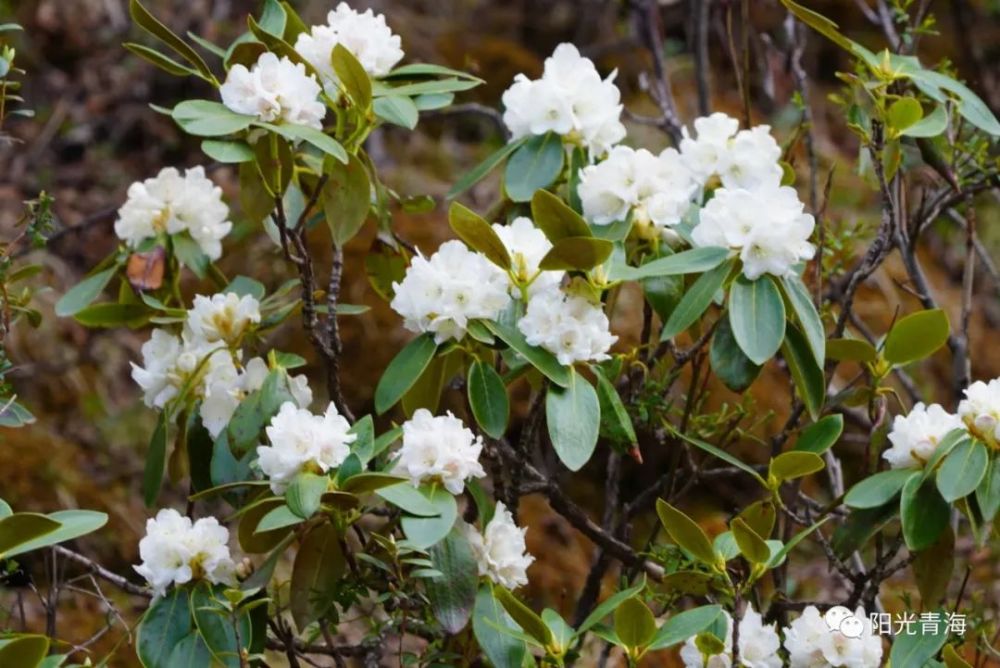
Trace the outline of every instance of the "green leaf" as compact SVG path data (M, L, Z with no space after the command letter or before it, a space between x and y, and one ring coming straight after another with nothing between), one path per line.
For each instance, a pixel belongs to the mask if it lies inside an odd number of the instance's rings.
M922 667L939 652L948 639L947 613L941 611L938 615L940 621L936 624L933 631L929 628L924 629L924 624L917 624L913 625L914 633L899 633L894 638L889 658L890 664L901 668L911 666Z
M614 594L606 599L593 610L576 629L576 636L579 637L600 622L608 615L612 613L623 601L632 597L642 591L645 587L645 580L641 579L638 584L632 587Z
M650 643L656 634L657 630L654 616L647 606L640 599L633 597L624 600L614 612L614 628L618 637L625 646L631 649L644 647Z
M900 505L903 534L908 549L915 552L928 548L935 542L948 524L950 513L950 506L940 495L931 481L923 482L920 476L914 475L907 479L902 489Z
M585 237L567 237L557 240L553 246L539 262L539 268L543 270L570 270L587 271L596 266L603 264L611 255L613 248L612 242L587 236Z
M241 457L257 444L265 427L286 401L295 401L288 387L288 377L286 372L280 369L274 369L269 372L261 388L244 398L235 411L226 429L232 451L236 456Z
M135 328L140 327L148 321L151 314L143 304L98 303L90 305L80 310L73 316L75 320L86 327L95 328L105 328L124 327Z
M549 437L560 460L570 471L578 471L590 460L598 439L600 426L600 403L596 392L592 385L578 373L570 372L570 384L565 388L550 386L546 395L546 419Z
M769 476L776 478L779 483L803 477L823 469L824 461L819 455L811 452L797 451L793 450L781 454L771 460L769 468Z
M827 342L826 347L827 357L834 360L841 361L874 362L877 358L878 354L875 348L866 341L855 339L841 338L839 339L832 339Z
M280 125L256 122L256 124L293 141L301 140L315 147L325 154L331 156L341 163L348 163L348 155L344 148L336 139L313 127L301 125L284 123Z
M939 465L948 454L961 443L966 441L969 437L968 431L964 427L960 427L948 432L939 442L924 466L922 476L922 480L927 481L937 470Z
M638 280L655 277L701 273L719 266L730 256L730 252L727 248L713 247L701 247L658 258L637 267L633 267L626 265L619 267L617 272L611 272L608 280Z
M415 128L419 119L419 110L410 97L395 95L384 96L374 100L373 107L376 116L385 121L411 130Z
M371 205L371 186L368 173L363 163L355 155L350 155L346 162L329 161L325 170L327 180L321 191L321 199L324 215L335 244L340 247L356 236L367 218Z
M822 321L818 313L806 287L798 276L789 276L781 279L789 302L803 332L819 368L823 368L825 361L825 349L826 345L825 332Z
M656 506L657 514L665 529L675 543L697 560L714 567L719 559L709 539L700 526L682 512L661 499L657 499Z
M208 137L223 136L242 131L249 127L255 120L254 116L239 114L232 111L220 103L207 100L185 100L176 105L171 112L171 116L178 125L187 133L195 136Z
M546 188L554 182L562 170L564 159L564 152L561 137L552 131L543 135L533 136L512 155L507 163L505 173L505 190L510 199L515 202L529 202L537 190Z
M551 631L541 618L505 588L497 586L494 590L494 595L506 611L525 632L544 646L551 645L553 638Z
M287 505L283 504L272 508L261 519L255 529L255 535L263 534L267 534L298 525L302 523L303 518L296 514Z
M432 77L455 77L465 79L478 84L486 83L482 79L463 71L458 70L439 65L427 63L412 63L396 67L383 78L397 78Z
M439 507L430 501L426 495L408 481L399 483L376 490L375 493L382 498L410 514L419 516L430 517L441 515Z
M148 453L147 453L143 478L143 497L147 507L153 507L159 494L166 463L168 434L168 416L166 411L161 411L158 417L157 424L151 439Z
M126 42L122 46L135 55L150 63L160 69L175 76L184 76L199 75L197 71L178 62L162 54L155 50L138 43Z
M919 101L913 97L903 97L894 101L889 107L887 111L887 119L889 127L897 133L901 133L908 128L919 122L923 117L923 110Z
M0 639L0 665L15 668L45 668L43 662L49 650L50 642L49 638L43 635L27 634L18 634Z
M138 657L144 668L173 668L169 660L175 646L192 631L192 622L189 606L189 591L184 588L174 588L164 596L155 600L145 614L139 626L136 644Z
M310 519L319 509L322 495L327 491L330 482L328 477L306 472L297 475L292 481L285 493L286 502L291 512L303 519Z
M635 446L637 442L637 437L630 417L615 386L608 378L600 366L590 365L597 381L597 392L600 408L601 421L600 434L618 443Z
M375 391L375 406L377 414L382 414L395 405L417 380L434 357L437 347L432 334L425 333L410 341L392 360L380 379Z
M774 568L780 565L791 551L803 540L815 531L831 518L827 516L797 534L779 549L773 553L767 567ZM771 544L772 540L767 542Z
M542 348L528 344L520 330L514 325L488 320L482 322L491 332L523 357L551 381L561 387L568 387L572 381L570 369L560 364L552 354Z
M357 495L374 492L406 482L408 485L408 480L400 476L386 473L376 472L361 472L353 475L344 481L340 486L341 491Z
M342 44L338 43L334 46L331 56L331 64L341 85L354 104L361 110L366 110L372 105L372 82L364 68L351 51Z
M489 260L502 269L506 270L511 268L511 259L507 248L491 225L476 213L457 202L453 202L449 209L449 223L452 229L461 240L472 249L485 255Z
M844 419L842 415L836 414L827 416L802 430L795 443L794 450L799 451L810 452L821 455L836 443L843 431Z
M876 508L858 509L851 511L844 523L835 530L832 536L831 545L838 557L845 559L865 545L871 537L895 517L899 508L899 503L890 502Z
M766 481L759 475L755 469L731 454L713 445L701 440L673 430L672 434L684 440L702 450L746 472L766 487Z
M938 72L921 68L915 68L908 72L914 82L921 91L933 97L932 93L935 89L939 91L944 90L956 96L959 100L958 111L964 118L978 128L995 137L1000 136L1000 122L983 100L965 85L949 77ZM943 96L939 94L935 98L941 101Z
M815 420L822 410L826 396L826 380L822 368L817 365L804 336L794 325L789 324L786 329L785 340L782 346L782 354L787 364L799 395L808 410L811 417Z
M989 455L985 445L977 440L965 440L955 446L951 453L945 458L938 471L936 481L938 489L945 501L952 502L965 497L975 491L986 473L989 462Z
M130 0L129 8L130 16L136 24L171 48L179 55L186 60L207 80L214 81L214 77L205 62L197 52L151 14L136 0Z
M751 504L741 511L737 517L742 521L759 536L763 539L767 539L772 533L776 519L776 513L774 503L770 498L765 500L759 500Z
M202 151L209 157L221 163L233 164L251 161L254 159L254 153L252 148L244 142L238 141L230 141L206 139L202 141L201 146Z
M973 668L971 664L964 660L955 648L956 645L946 645L942 652L942 658L946 667L947 668ZM960 646L961 642L959 642L958 646Z
M453 199L480 181L512 153L518 149L526 142L528 138L524 138L510 142L491 154L458 180L447 193L446 198Z
M442 573L443 577L427 579L424 585L435 619L449 635L458 633L467 625L476 603L478 576L478 566L471 546L463 531L455 526L445 538L430 549L429 553L433 567Z
M740 518L735 518L731 524L731 530L742 555L750 562L754 564L767 564L771 557L771 552L766 542Z
M325 523L312 529L304 538L295 557L292 572L289 597L292 616L300 632L304 631L309 624L324 616L334 603L338 585L346 570L346 563L337 531L332 525Z
M57 521L44 515L36 513L16 513L0 519L0 558L11 556L7 553L16 553L23 552L23 547L40 538L52 534L60 528L61 524Z
M56 522L59 526L55 530L47 531L35 538L21 543L15 547L8 549L0 547L0 551L4 558L11 558L15 556L75 539L98 530L107 523L108 517L106 513L88 510L74 510L55 511L45 516L50 520ZM6 543L5 539L4 520L0 520L0 542Z
M469 403L476 421L486 434L494 438L501 438L506 430L509 418L509 401L503 380L490 364L477 359L470 367L467 378L467 387Z
M921 607L926 610L940 604L947 594L948 586L954 571L955 559L955 540L954 533L949 525L942 533L939 539L930 547L914 555L911 567L921 598Z
M750 360L740 348L733 335L730 323L730 315L727 311L721 316L711 341L709 358L712 369L726 387L736 392L741 392L747 389L758 376L762 367Z
M495 668L521 668L526 651L525 643L519 639L497 631L495 627L512 627L516 624L500 603L494 597L490 585L485 585L477 592L473 616L473 631L480 648Z
M732 270L734 262L730 260L702 274L688 289L662 329L660 338L663 342L686 330L700 318L708 308L723 285Z
M428 549L446 536L453 528L457 515L457 505L454 497L446 490L440 487L436 487L431 490L428 498L438 511L438 515L433 517L420 517L408 515L404 515L401 520L402 527L407 539L419 549Z
M591 236L591 230L581 215L575 211L553 193L543 190L539 190L531 196L531 210L533 222L545 235L551 242L555 243L566 238Z
M373 86L373 93L376 97L394 95L406 96L410 97L437 94L452 93L471 89L479 85L478 81L471 81L467 79L453 78L415 82L393 87L381 81L377 81Z
M767 275L751 282L741 275L732 285L729 298L730 321L736 342L752 362L761 365L773 357L780 347L785 335L785 310L781 294L774 282Z
M897 321L886 337L883 353L885 359L896 365L902 365L928 357L947 342L950 326L945 312L940 309L932 309L911 314Z
M73 316L93 302L103 291L120 267L116 264L88 277L72 288L59 299L55 307L56 316L63 317Z
M218 665L218 660L214 657L207 644L198 631L193 631L178 642L173 648L165 665L174 666L205 666Z
M932 112L915 123L906 128L901 134L905 136L920 138L931 138L941 135L947 129L948 123L948 116L944 106L936 106Z
M910 478L914 476L919 477L919 472L912 469L893 469L876 473L860 481L849 490L844 499L845 504L853 508L877 508L887 503L896 497Z
M240 668L239 654L242 649L248 649L252 634L249 619L245 614L239 618L239 640L229 612L222 604L222 587L217 587L215 592L207 582L201 582L194 587L190 595L190 604L191 615L200 637L211 656L209 665L221 665L227 668ZM176 653L172 655L173 662L179 658Z
M985 523L992 522L1000 508L1000 459L994 457L990 462L983 478L976 490L976 499Z
M568 649L573 638L573 630L566 622L559 613L550 608L546 608L541 612L541 617L553 634L553 643L554 653L560 653Z
M647 650L652 651L667 649L683 642L689 638L695 636L709 628L721 614L722 608L718 605L706 605L672 615L657 631Z

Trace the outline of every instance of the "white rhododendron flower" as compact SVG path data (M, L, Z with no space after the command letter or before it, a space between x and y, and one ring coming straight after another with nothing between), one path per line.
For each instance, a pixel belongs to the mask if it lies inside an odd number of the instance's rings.
M782 155L780 147L770 132L770 126L760 125L747 130L740 131L730 140L721 160L717 167L717 171L723 186L729 188L742 188L749 189L780 185L784 173L779 163Z
M752 190L720 188L702 210L699 221L691 234L695 246L718 246L738 250L743 264L743 274L752 281L765 273L781 277L794 273L794 264L811 259L816 250L809 240L815 225L813 216L804 212L804 208L795 190L789 187L769 186Z
M749 189L780 185L783 173L779 163L782 155L781 149L771 134L769 125L762 125L746 130L738 131L739 121L721 112L694 120L697 137L692 137L686 128L682 128L683 138L680 144L680 152L685 164L702 186L713 176L718 176L724 187Z
M241 64L234 65L229 71L226 79L220 89L223 104L236 113L256 116L259 120L267 122L284 122L322 129L322 121L326 113L326 107L319 99L321 88L315 77L308 74L303 63L294 63L287 57L278 58L274 53L264 52L250 70Z
M185 324L188 335L193 339L198 339L211 343L220 341L230 345L237 344L251 325L259 324L261 319L260 304L257 299L250 295L241 296L231 292L214 294L210 298L199 294L194 298L193 307L189 310Z
M926 464L945 436L952 431L963 427L962 420L957 416L949 413L936 403L928 406L918 402L906 416L898 415L894 418L888 438L892 446L883 452L882 457L894 468L921 467Z
M683 137L680 143L680 150L687 168L703 183L718 172L728 150L730 140L739 130L739 121L720 111L707 116L696 119L693 123L697 135L693 138L686 127L682 128Z
M788 653L790 668L824 668L833 667L856 668L879 668L883 651L881 638L875 633L870 619L863 608L858 607L853 616L843 622L839 629L831 629L822 615L815 606L808 606L799 617L786 628L784 646ZM844 624L852 625L849 629Z
M261 388L269 372L266 362L261 358L253 358L246 363L235 378L229 374L216 373L206 376L201 389L202 402L199 411L203 425L213 437L218 436L231 420L240 403L251 393ZM312 392L306 377L301 375L293 377L287 376L288 388L296 405L305 409L312 401Z
M632 212L634 222L640 225L653 225L659 228L671 227L679 223L690 207L698 185L677 151L669 147L658 156L644 149L635 150L624 146L618 146L612 149L606 160L583 169L578 190L585 215L593 224L604 225L623 220Z
M134 568L149 584L156 596L162 596L171 584L183 585L194 580L205 580L214 584L233 584L235 580L235 566L231 558L228 545L229 531L213 517L202 518L193 523L189 518L172 509L161 509L153 519L147 520L145 537L139 542L139 550L142 563Z
M614 84L615 72L603 80L591 60L582 56L574 45L566 43L559 45L545 63L542 78L532 81L522 74L518 75L502 97L505 110L503 119L514 139L529 135L540 135L551 131L563 136L568 142L579 144L587 149L592 157L599 157L624 138L626 131L620 120L622 108L619 89Z
M472 252L461 241L453 240L444 243L430 258L414 257L402 282L392 284L395 292L390 307L404 318L404 327L416 333L433 332L438 344L450 339L458 340L464 337L469 320L478 318L493 319L511 302L508 292L509 282L506 273L480 254Z
M195 373L212 382L221 380L229 384L239 378L231 353L222 346L198 340L194 341L173 335L166 330L158 329L153 331L150 339L142 347L143 367L132 363L132 379L144 390L144 401L148 407L161 408L174 397L187 380Z
M350 425L344 417L339 414L334 404L330 403L323 415L315 415L291 402L284 402L265 430L271 445L257 447L258 463L262 472L268 477L273 492L281 494L296 475L303 471L322 474L341 465L351 452L349 446L358 436L349 433Z
M958 414L961 419L976 436L988 442L997 443L1000 439L1000 379L994 379L988 382L977 381L968 387L964 392L966 398L961 401L958 408Z
M566 365L584 361L601 361L609 358L608 351L617 338L610 333L610 323L600 304L594 304L585 297L556 289L537 293L529 299L525 315L518 321L518 326L529 344L542 347L555 355L561 364Z
M361 14L343 2L327 14L327 25L314 26L307 32L299 33L294 49L318 71L331 94L339 94L337 86L338 78L332 66L331 57L334 48L338 43L351 52L370 76L379 77L386 75L403 57L400 37L392 33L383 15L375 13L370 9Z
M448 413L442 416L433 416L427 409L419 409L403 425L402 443L393 472L409 477L415 487L424 482L440 482L451 494L459 494L463 491L465 480L471 477L482 478L486 474L478 460L483 446L482 439L466 428L461 420Z
M162 169L156 177L133 183L128 189L126 201L120 209L114 227L116 235L131 247L137 247L141 242L163 233L170 234L189 233L205 255L214 261L221 257L221 241L233 227L228 219L229 210L222 198L222 190L207 177L203 168L199 166L185 170L183 176L177 169L170 167Z
M535 558L527 553L525 539L526 529L520 528L515 524L511 513L502 502L498 502L493 517L486 526L482 534L473 526L464 523L465 531L478 564L479 575L488 577L493 582L509 589L515 589L528 583L526 571Z
M739 643L740 666L747 668L782 668L782 659L778 654L781 644L780 638L774 624L764 625L762 616L749 605L739 623ZM723 653L712 655L705 660L695 642L695 637L688 638L681 649L680 656L686 668L731 668L733 636L732 619L728 612L724 612L727 622L727 636L724 644L725 648Z
M539 265L544 256L551 250L552 244L541 230L537 228L528 217L517 217L507 225L493 224L492 227L506 248L511 258L513 272L522 284L530 281L529 294L553 288L560 284L564 271L540 271ZM512 296L520 296L516 285L511 285Z

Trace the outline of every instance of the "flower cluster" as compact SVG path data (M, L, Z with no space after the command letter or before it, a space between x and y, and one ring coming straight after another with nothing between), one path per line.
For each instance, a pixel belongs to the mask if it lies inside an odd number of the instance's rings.
M156 329L142 348L143 366L132 363L132 378L144 392L144 402L148 407L162 408L175 397L186 384L191 383L193 398L201 401L200 412L202 423L213 437L218 435L228 423L243 397L261 388L268 373L267 363L261 358L253 358L244 363L238 345L251 326L260 322L259 302L252 297L226 293L210 297L196 296L193 308L188 312L182 333L178 336L164 329ZM305 377L289 378L290 390L298 405L307 406L313 398Z
M790 668L879 668L883 651L881 642L863 608L859 608L852 614L847 608L835 607L824 617L815 606L808 606L799 617L783 630L785 648ZM779 653L782 643L774 624L764 625L761 615L748 606L739 625L739 665L745 668L780 668L784 663ZM680 654L686 668L732 668L732 619L726 612L727 630L724 652L704 657L697 646L694 637L689 638L682 647Z
M449 413L442 416L433 416L427 409L418 409L402 427L403 432L402 443L393 471L409 477L415 487L424 482L438 482L454 495L463 492L465 480L471 477L480 478L486 474L478 460L483 446L482 439L466 428L462 421Z
M568 142L584 146L594 158L604 154L625 137L626 131L620 120L622 109L619 90L613 83L616 73L602 80L593 62L581 55L575 46L565 43L559 45L545 62L542 78L530 81L524 74L517 75L513 83L503 94L502 101L505 108L503 119L513 138L556 132Z
M508 276L482 255L471 251L461 241L447 241L430 258L414 257L402 281L393 284L395 293L390 305L398 313L403 316L405 328L418 333L433 332L438 343L451 339L459 340L464 337L469 320L480 318L493 319L510 303Z
M949 413L936 403L926 407L923 403L917 403L907 416L899 415L895 417L888 438L892 445L882 453L882 457L894 468L921 467L925 465L940 443L949 432L963 427L962 420L957 416Z
M223 202L221 189L206 177L203 167L197 166L186 170L182 175L177 169L170 167L162 169L156 177L133 183L127 191L127 200L119 210L114 227L116 235L132 248L138 247L145 240L154 238L163 233L172 235L187 232L209 259L216 260L222 255L221 241L232 229L227 205Z
M608 350L618 338L610 333L610 323L600 304L593 302L585 296L557 289L537 293L529 299L525 316L518 321L518 327L529 344L539 346L554 354L562 365L568 365L582 361L600 361L608 358Z
M479 575L487 577L495 583L511 590L528 583L526 571L535 558L526 551L525 537L526 529L520 528L515 524L511 513L502 502L498 502L493 517L481 533L469 524L464 525L465 532L472 548L478 565Z
M783 173L779 163L782 153L780 147L771 135L769 126L762 125L738 132L739 121L723 113L718 112L693 121L697 136L693 139L686 128L681 129L684 135L679 147L686 166L702 185L714 176L718 176L724 188L752 190L759 187L780 184Z
M958 409L958 415L974 436L994 446L1000 439L1000 378L988 382L976 381L965 390L965 398L960 403Z
M327 14L327 25L313 26L310 31L299 34L294 49L317 70L331 95L337 95L338 79L331 62L332 51L338 43L351 52L370 76L379 77L386 75L403 57L400 37L392 33L383 15L377 15L370 9L361 14L343 2Z
M155 518L147 520L146 533L138 545L142 563L134 568L149 584L156 596L162 596L171 584L183 585L194 580L205 580L214 584L232 584L235 580L235 565L231 558L228 545L229 531L213 517L202 518L195 522L173 509L160 509Z
M746 278L753 280L766 273L781 277L793 273L797 263L811 259L816 250L808 240L815 225L813 216L804 212L804 207L793 188L769 183L751 190L739 188L719 188L701 211L699 223L692 232L692 240L696 246L719 246L738 250Z
M672 148L666 149L657 156L644 149L635 150L624 146L616 146L609 154L606 160L582 169L578 191L585 215L594 225L605 225L630 218L641 230L651 225L659 232L678 224L690 208L699 185L678 151Z
M782 664L778 651L781 643L774 625L764 625L761 615L748 605L739 624L739 647L740 665L750 668L780 668ZM689 638L681 648L680 656L686 668L732 668L733 627L732 619L728 613L724 613L727 621L727 633L724 645L724 652L704 657L695 642L695 637Z
M302 63L294 63L287 57L278 58L274 53L264 52L250 69L241 64L234 65L229 71L220 91L223 104L236 113L254 116L262 122L283 122L322 129L322 121L326 113L326 107L319 98L321 88L315 77L308 73Z
M786 628L784 646L788 654L790 668L816 668L828 666L840 666L856 668L879 668L883 651L881 638L875 633L871 622L864 609L859 607L847 622L859 628L849 628L842 625L834 629L815 606L807 606L799 617Z
M258 464L262 472L269 478L272 491L277 494L283 493L291 480L299 473L306 470L322 474L341 465L350 453L349 445L357 439L356 435L349 433L350 425L338 412L334 404L330 403L323 415L315 415L291 402L284 402L265 430L270 445L257 447Z

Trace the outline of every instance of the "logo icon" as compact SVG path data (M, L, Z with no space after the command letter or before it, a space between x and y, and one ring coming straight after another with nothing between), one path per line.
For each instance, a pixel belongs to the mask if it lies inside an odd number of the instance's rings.
M831 631L836 631L848 638L859 638L863 635L865 627L864 622L860 619L849 609L843 606L834 606L827 611L824 616L824 620Z

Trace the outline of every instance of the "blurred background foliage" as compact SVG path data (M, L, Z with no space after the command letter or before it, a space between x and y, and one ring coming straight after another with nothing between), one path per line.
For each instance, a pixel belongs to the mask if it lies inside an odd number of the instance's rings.
M41 327L20 326L6 340L15 368L9 378L39 421L26 429L0 431L0 495L20 510L101 509L111 514L108 528L82 541L81 550L119 573L137 561L136 544L147 516L138 489L154 413L146 409L129 376L129 361L137 359L146 332L88 330L51 312L56 299L117 244L111 226L129 183L154 175L161 167L209 163L195 141L147 106L207 95L198 82L170 77L125 52L120 43L135 39L125 0L0 0L0 22L17 21L26 29L13 37L25 76L24 95L36 118L9 120L0 149L0 235L8 238L27 201L43 190L53 195L56 227L46 250L31 254L45 269L35 280ZM658 112L641 87L651 62L627 2L619 0L359 0L350 4L385 13L393 30L401 34L408 61L433 62L468 70L488 81L457 100L498 108L500 95L519 71L537 77L543 60L560 41L574 42L606 72L616 68L627 109L652 116ZM417 132L381 128L371 137L369 151L391 187L401 193L434 195L439 206L427 213L395 212L397 229L426 253L450 236L441 200L454 180L503 141L494 118L480 112L423 117ZM849 67L843 51L810 32L804 59L822 180L834 171L821 221L828 231L829 263L850 263L879 220L875 190L856 171L858 146L829 95L840 87L835 71ZM368 413L377 376L409 336L367 282L362 259L373 241L370 230L347 245L343 301L372 306L368 313L343 320L343 373L356 414ZM928 64L947 59L996 112L1000 107L1000 0L933 0L929 5L938 22L921 43L920 56ZM591 565L592 547L537 497L525 497L520 511L536 561L526 597L568 613ZM785 12L776 0L751 0L751 78L754 122L772 124L780 141L788 141L801 119L794 80L783 48ZM274 286L292 275L267 237L239 220L236 172L229 166L208 167L233 204L235 227L220 265L227 274L250 274ZM692 14L704 0L659 0L668 67L682 121L698 116L698 89L693 66ZM242 31L242 18L258 9L256 0L147 0L149 9L180 34L188 31L225 44ZM957 321L965 235L954 221L939 220L921 251L934 295ZM986 379L1000 375L998 279L995 263L980 273L972 324L973 376ZM788 380L771 367L746 395L737 396L719 386L713 401L750 414L756 427L743 441L748 450L782 424ZM874 332L885 332L895 313L919 309L901 266L891 260L863 288L855 311ZM709 12L710 108L740 116L741 102L727 45L726 18L731 0L712 0ZM881 30L865 17L863 0L819 0L803 3L836 21L848 36L872 48L884 46ZM997 608L995 545L972 555L972 544L958 547L975 565L969 590L979 606ZM104 605L82 596L61 612L59 637L83 640L103 625ZM984 260L1000 261L1000 207L989 197L980 199L979 228ZM948 403L951 372L946 352L915 374L914 381L926 395ZM809 598L830 599L826 560L818 553L797 572ZM642 295L626 293L616 306L615 329L637 332ZM752 492L728 481L706 484L701 494L733 509ZM665 453L645 453L645 465L629 464L624 484L648 485L667 458ZM601 493L603 459L595 457L574 495L584 504ZM669 139L655 128L631 123L629 143L659 150ZM277 333L272 343L281 349L312 352L296 322ZM496 173L466 196L476 210L486 210L497 196ZM293 3L307 21L318 23L334 4L331 0L297 0ZM839 448L845 458L863 454L867 433L848 429ZM912 593L896 581L882 590L888 606ZM805 156L795 155L800 192L807 201ZM99 658L121 638L99 638L92 649ZM724 517L701 514L708 530ZM166 500L182 507L181 489ZM3 595L2 615L12 599ZM130 665L127 650L119 665Z

